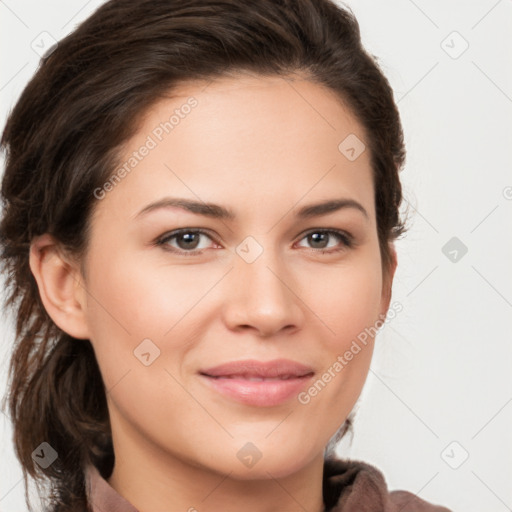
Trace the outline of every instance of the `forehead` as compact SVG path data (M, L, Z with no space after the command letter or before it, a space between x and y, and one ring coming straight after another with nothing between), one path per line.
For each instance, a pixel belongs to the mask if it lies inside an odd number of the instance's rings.
M225 201L236 211L237 203L240 208L276 202L281 205L296 203L303 197L312 201L332 192L337 196L346 195L366 204L367 209L372 212L373 185L365 131L344 102L330 89L299 77L269 77L242 75L206 81L183 82L146 112L136 134L124 147L118 168L124 167L127 172L108 195L109 202L116 199L133 211L144 201L155 199L155 195L164 193L219 203ZM347 148L358 151L357 158L346 152Z

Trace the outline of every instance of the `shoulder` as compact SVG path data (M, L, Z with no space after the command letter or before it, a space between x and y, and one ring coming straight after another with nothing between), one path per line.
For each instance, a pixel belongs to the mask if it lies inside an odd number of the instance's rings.
M389 491L384 477L381 471L371 464L358 460L340 459L332 457L324 460L324 475L323 488L326 511L337 512L452 512L447 508L430 503L410 492L402 490Z

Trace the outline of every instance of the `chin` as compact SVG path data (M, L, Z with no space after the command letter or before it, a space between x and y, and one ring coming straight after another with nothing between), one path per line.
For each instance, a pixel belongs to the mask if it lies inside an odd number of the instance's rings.
M277 447L269 446L258 449L251 443L247 442L242 448L234 452L234 458L223 459L225 463L221 469L224 474L230 474L230 478L237 480L267 480L270 478L284 478L293 474L299 471L312 462L312 461L319 453L301 452L300 447L292 446L275 448Z

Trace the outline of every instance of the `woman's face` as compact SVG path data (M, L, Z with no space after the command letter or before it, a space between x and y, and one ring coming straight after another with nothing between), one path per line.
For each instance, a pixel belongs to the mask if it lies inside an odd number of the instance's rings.
M369 368L373 346L370 336L363 345L360 334L376 324L388 305L388 287L383 285L375 212L370 156L363 129L331 91L305 80L241 76L204 83L188 83L150 110L139 130L125 148L117 177L95 192L97 198L85 266L86 322L106 388L117 462L136 456L139 464L157 464L161 467L176 460L243 479L277 477L293 473L322 454L327 442L348 415L360 393ZM250 359L264 363L283 358L304 365L306 375L289 380L249 380L247 368L216 378L201 374L218 365ZM190 209L170 205L178 199L198 204ZM338 208L311 208L329 201L340 201ZM205 211L205 204L219 205ZM233 217L218 215L229 210Z

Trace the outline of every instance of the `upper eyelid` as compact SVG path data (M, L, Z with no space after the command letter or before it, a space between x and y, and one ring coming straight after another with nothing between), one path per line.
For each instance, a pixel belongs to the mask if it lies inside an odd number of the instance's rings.
M169 240L174 239L182 234L187 233L194 232L192 233L197 233L208 236L212 241L216 242L216 237L212 235L209 231L201 228L179 228L181 229L174 230L167 232L160 236L156 238L156 243L162 243Z

